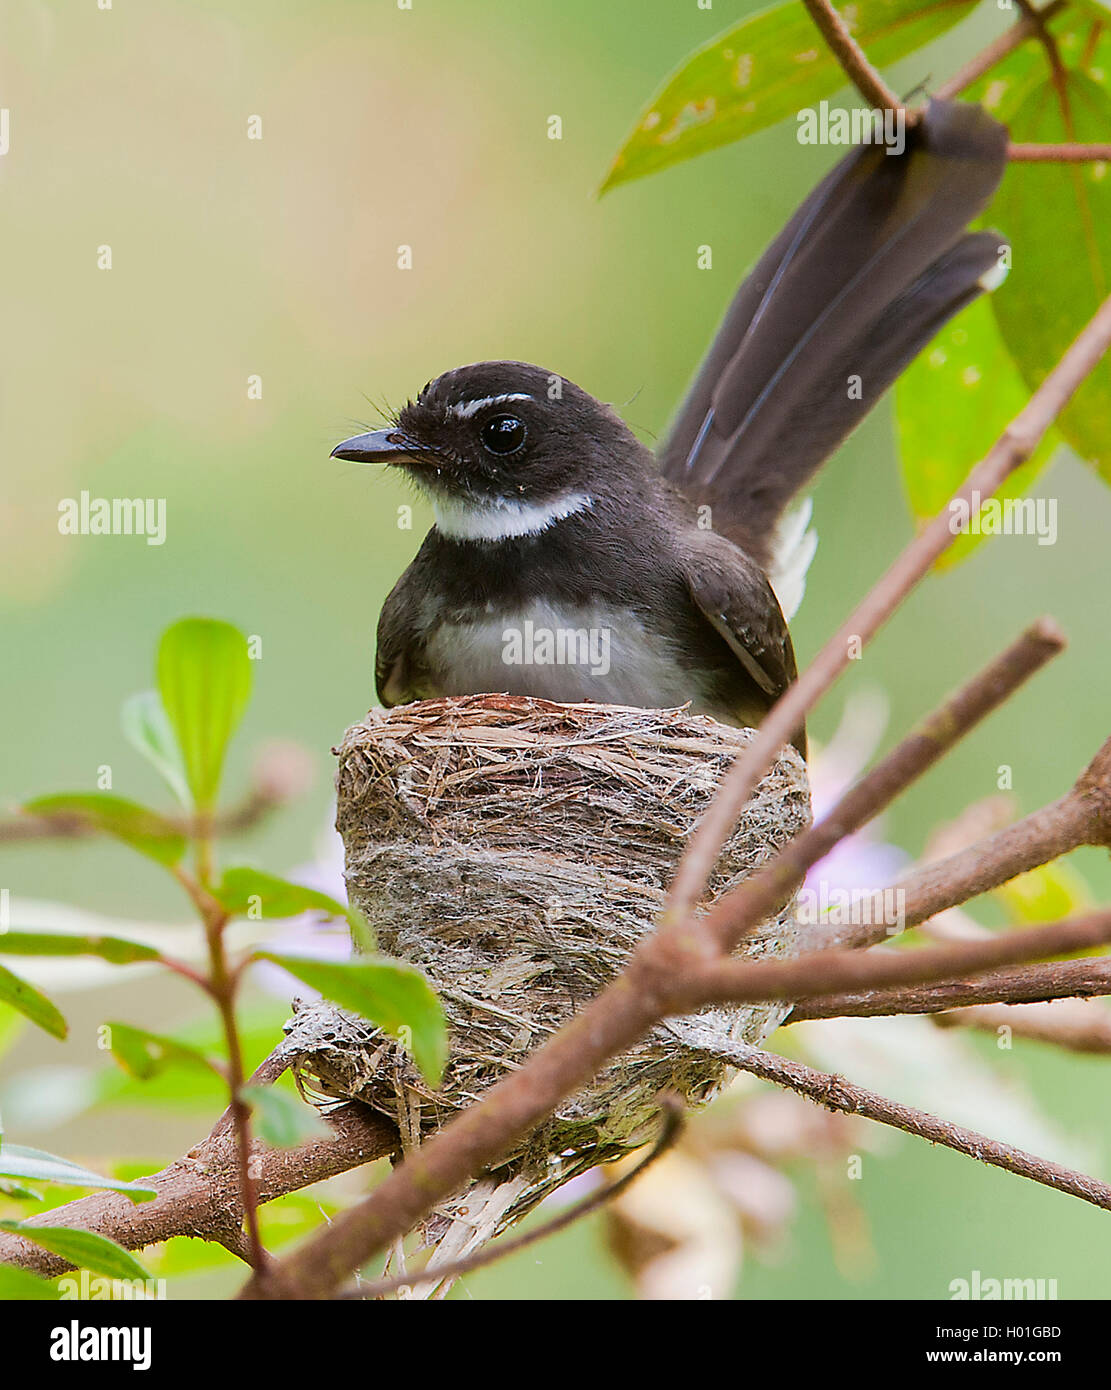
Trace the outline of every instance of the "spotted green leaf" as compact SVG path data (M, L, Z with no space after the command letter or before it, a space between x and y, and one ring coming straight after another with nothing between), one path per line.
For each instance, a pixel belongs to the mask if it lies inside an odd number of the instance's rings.
M692 53L666 81L639 116L634 129L620 149L602 185L602 191L743 138L815 104L846 86L844 72L825 44L802 4L790 0L754 14ZM885 65L929 43L971 13L978 0L858 0L841 8L842 16L874 64Z
M1026 402L1028 394L1017 370L1001 340L990 305L981 298L948 324L902 375L895 392L900 461L904 483L915 521L924 524L942 509L976 463L983 456ZM1051 434L996 495L1002 499L1022 496L1050 457L1058 441ZM958 537L939 563L943 566L962 560L983 538L982 530L974 526ZM1030 536L1023 543L1038 544Z
M1111 290L1111 166L1099 163L1012 163L989 213L1005 231L1012 247L1012 269L1007 283L993 298L993 309L1004 341L1029 390L1038 387ZM1039 78L1022 93L1008 119L1012 139L1018 142L1106 141L1111 130L1111 95L1087 74L1072 71L1067 80L1069 116L1063 114L1053 80ZM1074 450L1111 480L1111 362L1106 357L1082 385L1057 421L1058 430Z

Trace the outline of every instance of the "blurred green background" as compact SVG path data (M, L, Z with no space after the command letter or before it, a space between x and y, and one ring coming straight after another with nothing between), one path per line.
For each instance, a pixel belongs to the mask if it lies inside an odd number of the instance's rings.
M374 629L382 599L418 545L429 517L419 504L413 531L397 528L397 506L413 500L398 480L328 460L330 447L452 365L494 356L538 361L615 404L647 440L660 434L742 273L838 152L795 143L793 122L597 200L593 192L646 97L689 50L756 7L720 0L707 12L691 0L467 0L415 0L411 12L387 0L118 0L109 12L63 0L7 0L0 100L11 112L11 149L0 161L5 273L0 284L0 514L4 800L95 786L98 767L110 764L117 793L156 800L161 791L118 732L119 700L152 683L152 653L162 627L189 612L224 617L263 641L254 701L225 785L241 785L254 747L268 737L294 738L315 754L313 793L253 837L244 854L280 873L309 858L329 811L332 746L371 703ZM888 741L1039 613L1054 613L1070 636L1070 650L904 798L887 822L887 835L915 854L937 823L996 790L996 768L1008 763L1020 811L1060 795L1108 732L1107 552L1111 499L1105 486L1063 451L1036 486L1059 501L1058 544L1000 538L921 588L811 721L815 739L828 738L853 687L880 686L892 703ZM1111 1253L1091 1208L906 1140L854 1185L871 1223L877 1259L851 1277L835 1268L818 1204L808 1205L778 1265L745 1264L742 1297L937 1297L969 1270L1057 1277L1062 1298L1111 1295ZM803 663L910 536L887 401L824 471L814 497L819 549L793 633ZM5 847L0 880L17 897L54 899L125 917L185 919L183 907L154 867L106 844ZM112 1064L89 1054L95 1021L115 1015L164 1030L203 1016L191 995L149 983L79 996L65 1047L27 1032L2 1061L7 1079L35 1066ZM629 1289L590 1226L468 1281L471 1296L625 1296ZM121 1153L163 1160L204 1130L213 1107L162 1116L123 1107L12 1137L91 1161ZM1063 1130L1092 1145L1107 1176L1106 1065L1020 1045L994 1062L1035 1093ZM80 494L167 499L167 542L58 534L58 502ZM942 78L1012 18L990 3L941 42L891 69L896 88ZM1095 896L1107 896L1106 855L1075 857ZM235 1287L233 1271L177 1292ZM713 246L713 270L695 266L701 244ZM562 116L563 140L547 138L549 115ZM396 268L400 245L412 246L413 269ZM262 376L262 400L248 400L249 375ZM112 270L96 267L102 245L112 247ZM264 137L246 138L256 114Z

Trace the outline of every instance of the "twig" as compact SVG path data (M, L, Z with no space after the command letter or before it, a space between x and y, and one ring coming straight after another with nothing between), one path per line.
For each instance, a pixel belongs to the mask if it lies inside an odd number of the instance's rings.
M830 50L840 64L852 84L871 107L894 110L903 110L903 105L896 94L889 88L853 37L846 23L828 0L802 0ZM915 123L918 114L908 110L906 117L908 126Z
M1078 1053L1106 1055L1111 1053L1111 1014L1094 1004L1083 1004L1076 1001L1059 1000L1054 1002L964 1008L935 1015L932 1020L939 1028L965 1027L996 1034L1004 1028L1016 1037L1050 1044Z
M338 1294L336 1298L367 1300L428 1283L438 1283L447 1278L453 1279L488 1265L548 1238L598 1210L625 1191L660 1157L673 1146L682 1129L683 1113L681 1102L674 1096L661 1096L662 1130L648 1154L626 1173L571 1206L550 1220L512 1239L504 1239L467 1257L410 1274L361 1286Z
M1054 0L1035 15L1028 15L1019 20L1009 29L966 63L950 78L938 88L934 94L938 99L945 100L953 99L1007 56L1029 38L1035 36L1046 22L1066 8L1067 0Z
M1032 868L1048 862L1083 845L1111 846L1111 739L1107 740L1064 797L962 850L947 857L919 867L893 887L902 894L904 925L909 928L926 921L929 917L990 890ZM813 950L842 946L866 947L891 937L893 928L882 921L883 895L891 889L878 891L869 904L861 904L857 922L827 927L808 936L807 943Z
M303 750L293 744L276 744L262 750L252 772L252 786L247 796L237 805L214 817L208 825L209 834L221 837L245 832L260 823L268 814L293 800L307 786L311 776L310 760ZM104 833L86 817L79 814L34 815L22 814L0 818L0 843L41 839L82 838ZM174 833L193 839L199 829L196 817L161 815Z
M1111 144L1087 144L1070 142L1057 144L1045 143L1007 144L1007 159L1013 162L1111 162Z
M228 913L217 903L202 912L209 957L209 991L219 1012L228 1058L229 1114L234 1135L238 1160L239 1189L250 1250L250 1262L260 1277L264 1274L266 1261L259 1220L257 1188L252 1166L251 1108L241 1095L245 1082L243 1055L235 1006L239 973L229 970L224 941L224 931L229 919ZM205 865L208 855L208 840L199 839L197 843L198 859ZM202 878L198 886L202 889L206 880Z
M1111 994L1111 958L1100 957L1003 970L978 976L975 980L957 979L938 981L925 986L861 993L851 992L816 996L796 1005L786 1023L841 1017L869 1017L916 1014L933 1014L984 1004L1014 1005L1066 998L1090 998Z
M764 719L755 738L736 759L712 805L691 840L675 877L665 920L675 925L684 920L696 903L741 807L750 797L758 781L822 695L826 693L847 666L856 647L870 640L952 543L957 533L952 524L953 504L960 501L971 507L974 492L984 499L994 494L1009 475L1030 456L1048 428L1111 345L1111 301L1109 297L982 461L973 470L947 506L910 543Z
M1088 1176L861 1088L839 1076L820 1072L796 1061L739 1044L732 1047L715 1046L717 1053L743 1070L805 1096L828 1109L842 1113L859 1115L914 1135L1107 1210L1111 1210L1111 1186Z
M777 909L805 874L839 842L868 822L1046 662L1063 650L1065 640L1054 622L1043 618L1026 630L1005 652L955 693L842 796L826 818L795 837L768 866L752 874L740 887L720 900L698 926L723 951L732 950L743 935Z
M871 953L838 950L817 952L783 960L757 961L730 958L690 967L664 998L667 1013L676 1013L714 1003L751 1003L775 1000L801 1000L817 995L929 983L1103 945L1111 940L1111 908L1079 918L1011 931L968 942L922 949Z

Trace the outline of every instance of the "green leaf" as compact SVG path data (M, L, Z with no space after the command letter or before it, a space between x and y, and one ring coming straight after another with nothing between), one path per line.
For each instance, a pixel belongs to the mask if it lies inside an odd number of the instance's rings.
M340 963L262 951L255 956L275 963L341 1007L365 1017L402 1042L412 1054L423 1075L434 1085L439 1083L447 1055L446 1024L441 1006L424 975L413 966L383 956Z
M0 955L9 954L32 956L62 956L93 955L114 964L126 964L139 961L160 959L160 952L148 945L111 936L87 936L58 933L10 931L0 934Z
M332 1132L313 1107L288 1091L277 1090L271 1086L245 1086L240 1089L240 1095L252 1108L255 1114L260 1135L271 1147L292 1148L312 1139L330 1137Z
M188 808L191 804L182 754L158 691L151 690L138 693L128 698L121 709L121 727L126 738L159 772L184 807Z
M635 128L617 154L600 191L662 169L715 148L742 139L824 99L847 85L844 72L825 44L802 4L790 0L752 15L694 52L666 81L638 118ZM873 64L883 66L930 42L970 14L978 0L859 0L841 13Z
M27 813L44 816L72 816L120 840L139 852L166 866L173 866L181 860L186 848L185 838L170 822L155 811L107 792L60 794L37 798L24 804L23 810Z
M5 1143L0 1143L0 1174L11 1177L26 1178L84 1188L110 1189L126 1193L139 1201L150 1200L157 1195L155 1190L138 1183L128 1182L107 1178L60 1157L33 1148Z
M290 917L314 910L347 921L359 950L368 953L375 949L373 931L359 912L327 894L277 876L268 874L250 867L240 866L227 869L213 895L233 915L248 916L253 920Z
M0 965L0 1001L10 1005L34 1023L56 1038L63 1039L67 1036L68 1026L62 1014L47 997L31 985Z
M86 1230L57 1226L43 1226L12 1220L0 1220L0 1229L21 1236L73 1265L110 1278L148 1280L153 1276L135 1257L111 1239Z
M226 749L249 699L252 680L251 664L244 635L231 625L214 619L185 619L168 628L161 641L157 661L158 684L166 714L182 751L187 781L198 810L208 811L216 800Z
M171 1066L212 1071L222 1076L220 1068L200 1051L171 1038L115 1021L103 1025L108 1029L109 1049L125 1072L140 1080L147 1080L159 1075Z
M57 1300L61 1298L60 1292L53 1284L26 1271L7 1264L0 1264L0 1301L9 1302L39 1300Z
M1097 163L1056 164L1012 162L988 214L1004 229L1012 247L1013 266L1007 282L991 299L1003 339L1030 390L1037 389L1111 290L1111 167ZM1020 95L1008 121L1013 142L1105 141L1111 128L1111 95L1083 73L1069 72L1067 86L1072 123L1063 118L1052 79L1038 80ZM1111 362L1105 357L1058 418L1057 428L1073 449L1111 481Z
M16 1201L30 1201L41 1202L43 1198L41 1193L33 1189L28 1188L17 1182L0 1179L0 1198Z
M896 412L900 458L904 482L915 521L922 524L936 515L1026 402L1028 393L1000 338L990 304L981 298L950 322L902 375L896 387ZM1049 459L1059 441L1051 434L996 494L999 499L1022 496ZM959 536L939 562L942 568L965 558L984 536L971 531Z

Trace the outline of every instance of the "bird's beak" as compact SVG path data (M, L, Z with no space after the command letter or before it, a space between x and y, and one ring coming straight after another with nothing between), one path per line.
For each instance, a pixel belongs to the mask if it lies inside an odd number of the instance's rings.
M331 457L361 463L375 463L390 464L419 461L430 452L408 441L394 428L373 431L355 436L342 442L331 451Z

